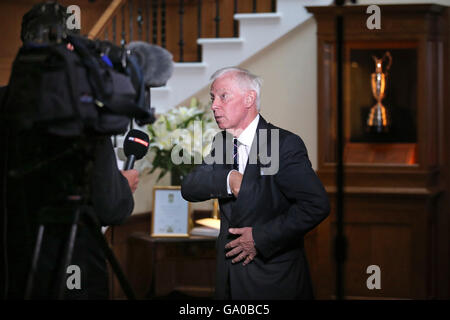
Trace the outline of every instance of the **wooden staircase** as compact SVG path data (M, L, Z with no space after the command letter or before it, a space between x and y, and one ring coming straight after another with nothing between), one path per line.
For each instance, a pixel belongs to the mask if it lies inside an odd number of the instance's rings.
M172 53L175 61L174 72L166 86L152 89L152 107L155 107L157 113L162 113L178 105L208 85L210 75L221 67L240 64L287 33L311 17L304 7L308 5L328 5L331 0L211 0L170 0L164 1L114 0L90 32L88 37L107 39L119 45L123 45L131 41L142 40L162 46Z
M201 61L201 49L197 42L198 38L225 38L238 36L238 21L233 19L233 15L239 13L266 13L275 11L276 0L170 0L113 0L102 16L90 31L88 36L93 39L104 39L120 45L133 41L144 41L156 44L166 49L173 54L174 62L196 62Z

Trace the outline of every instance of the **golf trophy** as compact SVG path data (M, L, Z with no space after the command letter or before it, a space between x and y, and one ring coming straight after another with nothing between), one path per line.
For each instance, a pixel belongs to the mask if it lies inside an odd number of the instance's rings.
M376 104L370 109L369 115L367 119L367 129L371 132L380 133L389 131L390 121L386 108L382 103L383 98L385 97L386 81L388 76L388 72L390 68L392 63L392 59L391 55L389 51L387 51L382 58L377 58L376 56L372 56L375 62L376 67L375 72L371 74L371 86L373 95L376 100ZM387 59L387 65L383 73L383 62Z

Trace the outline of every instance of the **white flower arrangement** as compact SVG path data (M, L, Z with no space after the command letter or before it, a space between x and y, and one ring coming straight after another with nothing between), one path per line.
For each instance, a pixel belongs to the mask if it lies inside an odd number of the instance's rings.
M213 138L219 130L213 116L212 111L208 108L201 107L197 99L193 98L188 107L184 106L174 108L163 114L159 115L156 121L147 127L150 139L149 151L143 162L141 160L140 170L152 173L158 168L161 169L158 180L162 178L166 173L170 172L174 175L181 177L187 174L193 168L195 164L201 163L201 159L209 154ZM182 163L178 163L181 156L183 159Z

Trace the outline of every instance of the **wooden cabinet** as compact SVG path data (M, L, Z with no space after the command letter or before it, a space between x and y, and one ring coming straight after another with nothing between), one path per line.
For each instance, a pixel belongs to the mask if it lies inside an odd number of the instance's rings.
M129 280L139 299L148 298L181 298L185 299L196 298L212 298L215 290L215 272L216 268L215 247L216 238L193 236L186 238L154 238L144 233L133 233L128 240L128 268Z
M319 154L318 174L329 194L332 205L332 214L318 229L317 267L316 294L318 298L332 298L335 292L333 245L335 231L336 105L335 17L338 11L344 16L344 126L345 130L344 163L345 170L344 229L348 243L344 280L346 298L406 298L421 299L449 297L449 214L448 210L449 126L449 8L444 6L429 4L414 5L380 5L381 29L368 30L366 6L350 6L338 9L334 6L324 7L307 7L317 22ZM373 55L380 57L388 50L392 56L392 63L387 82L385 103L391 115L392 127L383 134L368 132L365 120L372 104L376 102L371 93L370 78L375 69ZM381 289L368 290L366 268L371 265L379 265L381 273Z

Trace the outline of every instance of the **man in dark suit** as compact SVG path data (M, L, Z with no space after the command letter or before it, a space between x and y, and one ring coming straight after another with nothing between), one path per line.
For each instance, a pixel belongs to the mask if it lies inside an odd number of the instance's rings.
M259 113L260 79L244 69L232 67L219 70L212 77L211 93L212 107L217 124L223 131L215 136L211 154L186 177L182 184L182 196L189 201L202 201L214 198L219 198L221 217L221 228L217 243L216 299L313 299L311 281L305 256L303 242L303 236L329 215L329 202L326 192L311 166L304 143L297 135L266 122ZM232 135L235 143L230 143Z

